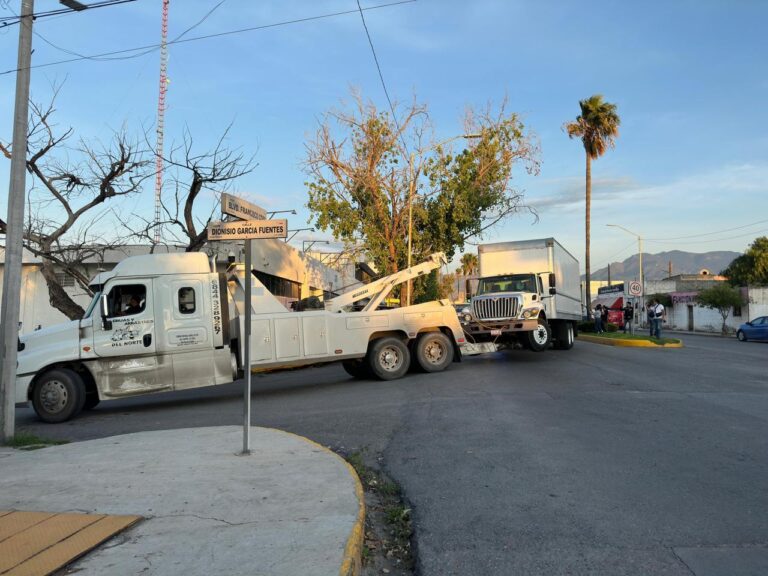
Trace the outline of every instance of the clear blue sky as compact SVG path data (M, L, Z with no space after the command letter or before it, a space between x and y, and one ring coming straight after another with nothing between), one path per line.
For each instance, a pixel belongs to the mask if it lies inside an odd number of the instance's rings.
M620 224L646 237L646 252L670 250L744 250L756 236L768 233L768 36L768 3L759 0L614 2L419 0L413 3L367 11L366 18L391 96L406 101L414 94L429 105L439 138L460 134L464 107L509 98L509 109L520 113L541 139L542 171L536 178L518 176L528 203L539 211L538 224L526 216L513 217L487 237L488 241L555 236L583 261L584 249L584 154L580 142L569 140L560 127L578 114L578 100L598 92L617 105L623 124L616 148L593 164L593 270L637 252L634 237L604 224ZM314 131L321 113L340 102L354 85L382 108L387 105L358 13L170 46L166 143L178 142L186 125L202 149L211 146L229 123L233 123L228 144L257 154L258 168L236 184L236 191L269 209L298 209L290 227L307 226L305 178L300 169L305 141ZM33 69L32 96L39 101L49 98L52 84L64 82L57 105L59 125L74 127L79 137L108 139L111 131L125 125L133 131L154 127L158 81L158 51L137 58L109 61L86 60ZM157 43L160 32L161 0L139 0L119 6L39 20L34 27L42 37L63 49L89 55ZM186 38L357 8L355 0L226 1ZM219 0L171 0L169 38L173 38L202 18ZM0 140L10 141L15 74L0 75ZM15 68L18 26L0 29L0 72ZM71 57L35 36L33 64L39 65ZM126 209L152 214L152 182L140 200L132 200ZM9 162L0 160L1 205L6 205ZM2 0L0 17L19 11L20 0ZM60 7L55 0L36 0L37 12ZM738 228L724 233L673 240L668 239ZM386 3L364 0L363 7ZM303 237L328 238L320 233Z

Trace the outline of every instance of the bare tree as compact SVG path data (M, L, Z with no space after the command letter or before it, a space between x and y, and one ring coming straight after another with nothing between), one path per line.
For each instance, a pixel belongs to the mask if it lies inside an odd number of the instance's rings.
M213 149L200 153L194 152L194 141L189 131L185 130L182 143L172 148L168 157L164 159L173 189L173 196L161 196L162 221L158 222L137 215L133 215L143 224L138 228L129 226L132 236L153 242L157 225L162 227L166 243L185 246L187 252L200 251L206 242L206 227L212 219L220 200L220 193L228 191L235 180L253 171L256 166L255 155L248 156L239 149L229 148L226 143L231 125L226 128ZM215 201L202 207L199 201L205 191L211 192Z
M28 211L24 229L24 247L41 259L41 272L46 281L51 305L71 319L81 318L84 311L65 291L56 277L56 268L70 276L89 294L88 280L82 267L83 261L121 243L117 238L106 238L97 232L99 222L106 214L104 203L138 193L144 180L152 174L146 170L150 162L145 150L140 147L138 141L132 141L124 131L118 132L107 146L89 144L82 139L74 146L68 145L74 129L58 131L52 121L56 91L50 104L45 108L31 101L31 114L29 131L27 168L34 178L29 192ZM17 152L0 143L0 150L8 159ZM0 233L6 233L6 223L0 219Z

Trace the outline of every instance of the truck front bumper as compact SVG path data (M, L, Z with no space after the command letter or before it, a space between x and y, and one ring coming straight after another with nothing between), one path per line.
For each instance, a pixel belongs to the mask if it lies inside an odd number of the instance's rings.
M538 319L517 319L501 322L496 321L479 323L475 322L464 324L464 328L467 333L473 336L497 336L508 333L523 332L529 332L534 330L538 325Z

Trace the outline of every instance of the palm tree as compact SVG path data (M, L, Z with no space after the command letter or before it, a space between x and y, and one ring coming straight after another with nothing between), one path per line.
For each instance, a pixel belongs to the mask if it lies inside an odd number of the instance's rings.
M585 260L586 298L587 314L590 315L591 308L590 238L591 198L591 162L604 154L609 147L614 147L614 140L619 134L620 119L616 111L616 105L603 101L603 96L597 94L579 102L581 113L573 122L566 123L564 127L571 139L577 137L581 139L586 153L586 243Z
M476 254L466 253L462 255L461 262L461 267L462 275L466 276L470 276L476 273L478 266L478 260Z

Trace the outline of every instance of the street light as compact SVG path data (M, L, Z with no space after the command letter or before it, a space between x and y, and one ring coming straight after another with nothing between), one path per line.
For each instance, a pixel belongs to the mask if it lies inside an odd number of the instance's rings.
M303 240L302 243L302 252L306 253L309 248L310 250L312 246L317 243L326 244L326 245L331 243L330 242L326 240Z
M412 250L412 211L413 197L415 193L415 180L413 171L414 157L414 152L411 152L409 159L409 184L408 207L409 214L408 217L408 242L407 267L411 268ZM436 144L426 150L433 150L453 141L463 138L466 139L481 138L483 134L477 133L472 134L465 134L452 137ZM411 279L408 279L407 284L406 306L409 306L411 302Z
M303 228L292 230L287 230L287 232L292 232L292 234L288 237L285 240L286 243L290 241L298 233L302 231L310 231L314 233L316 229L309 227L305 228Z
M643 275L642 245L642 239L641 235L631 231L624 227L620 225L612 224L606 224L606 226L611 227L616 227L637 238L638 242L639 266L639 279L641 287L641 302L645 295L645 291Z
M284 213L288 213L293 215L297 214L295 209L291 209L293 210L282 210L272 211L267 214L267 218L268 220L272 218L275 214Z

